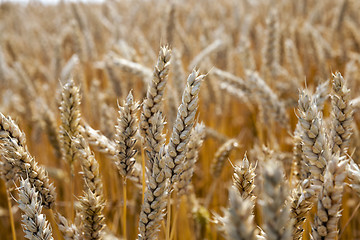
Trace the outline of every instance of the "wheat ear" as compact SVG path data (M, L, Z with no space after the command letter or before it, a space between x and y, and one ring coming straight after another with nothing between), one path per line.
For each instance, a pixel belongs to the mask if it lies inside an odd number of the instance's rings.
M44 168L38 165L38 164L28 151L26 144L25 135L19 128L15 122L10 117L6 117L0 112L0 127L1 153L8 167L10 163L13 169L9 171L6 177L8 181L17 179L18 175L24 178L28 177L31 184L32 183L42 198L41 203L45 208L53 208L55 205L55 201L56 195L54 185L49 183L49 179ZM10 176L9 174L17 173L17 175Z
M351 125L353 121L353 109L350 103L350 89L347 88L346 82L342 76L342 75L338 72L333 75L333 88L334 94L332 97L332 105L333 109L332 114L333 114L332 133L333 142L332 147L332 152L336 153L340 152L341 156L345 154L349 145L349 140L352 133L352 127Z
M174 183L178 181L184 165L183 164L185 158L186 148L189 141L190 134L194 125L196 112L198 107L198 102L199 100L198 95L200 90L200 86L202 81L205 76L201 74L199 77L199 72L194 70L189 76L187 80L187 84L182 96L182 102L178 109L178 112L171 137L166 149L166 177L171 178L171 182Z
M303 67L298 54L298 51L294 43L291 39L287 39L285 42L285 49L287 62L290 64L292 72L296 77L301 78L304 74L304 72Z
M45 125L45 127L48 137L50 143L53 147L54 148L56 157L59 158L61 157L61 153L60 140L59 135L57 130L58 128L55 115L53 111L48 107L50 106L45 106L45 110L44 108L43 111L42 115Z
M138 239L145 240L157 239L157 233L164 215L164 211L167 204L166 198L167 196L168 182L164 171L165 167L165 153L164 149L165 139L164 135L161 133L164 127L164 123L160 112L158 112L152 117L153 125L150 131L154 130L156 132L162 137L159 140L160 147L159 152L147 153L152 167L149 171L147 175L146 192L145 191L144 201L142 205L141 210L139 222L139 232Z
M256 167L249 163L249 161L246 155L247 154L245 154L243 159L240 164L234 165L233 184L234 186L238 191L240 195L243 199L249 198L253 200L254 200L255 197L253 191L255 187L255 175L256 177L255 171Z
M221 146L220 147L216 152L211 167L211 171L212 175L215 179L219 177L220 177L221 174L225 163L233 150L239 146L238 142L234 139L230 139Z
M341 206L344 187L344 181L346 177L346 168L347 162L337 156L333 155L331 160L329 159L324 178L324 185L323 185L318 198L317 212L314 223L312 226L312 233L313 239L337 239L338 233L338 224L341 214Z
M117 66L124 71L129 72L137 76L141 77L141 78L145 85L149 83L149 79L151 79L152 73L151 69L148 68L138 63L125 59L116 57L110 54L107 58L116 66Z
M84 138L80 134L75 138L73 140L73 150L78 156L83 172L83 176L85 183L86 187L92 192L98 196L102 195L103 187L100 175L99 165L95 158L94 154L92 153L88 144Z
M65 217L64 217L59 213L57 213L57 224L59 229L63 236L65 240L78 240L80 239L80 235L77 227L73 224L70 225Z
M185 158L183 170L181 174L180 173L180 178L178 184L177 183L178 195L180 196L186 194L186 193L191 182L192 177L194 172L195 165L199 157L199 151L203 143L203 141L205 137L205 124L201 123L195 126L190 136L190 139L188 144L186 153Z
M292 224L290 218L290 207L285 204L288 199L289 194L288 189L286 184L283 184L284 179L284 175L283 168L275 159L271 159L266 162L264 167L263 180L264 187L263 188L263 201L262 205L264 222L264 230L266 234L266 239L272 240L287 239L291 239L292 228Z
M80 131L80 121L81 117L80 108L80 97L79 88L75 84L71 77L63 87L61 97L60 109L61 117L60 136L62 157L64 161L68 163L70 167L73 175L73 164L75 160L75 154L72 149L72 138L78 135Z
M105 226L105 219L103 215L103 211L105 204L103 197L103 187L99 171L99 165L89 147L88 144L82 136L78 135L77 139L74 139L73 150L79 155L79 159L82 167L83 172L83 176L85 184L84 196L80 200L81 205L80 210L83 223L82 228L82 234L85 239L102 239L103 234L103 230Z
M182 64L180 52L176 49L173 49L173 55L172 66L173 64L172 71L172 75L173 85L176 91L176 97L177 95L179 102L181 97L184 89L186 77L184 70L183 64Z
M358 164L357 164L352 160L350 160L347 170L348 176L350 180L351 184L350 185L357 193L360 197L360 169Z
M82 134L86 138L90 145L100 152L104 153L107 156L115 161L117 161L116 156L118 155L116 143L109 139L98 131L92 128L86 123L82 123L80 130ZM142 173L141 164L136 162L135 162L132 168L133 168L130 176L128 176L130 180L134 182L137 186L141 186L142 182Z
M38 191L33 187L28 179L20 179L20 187L18 188L19 194L19 201L18 199L19 208L25 213L22 215L23 221L22 219L23 225L22 223L23 230L25 234L25 238L32 240L36 239L49 240L53 240L51 228L46 219L45 215L41 213L42 211L42 207L41 198Z
M225 212L225 216L219 219L222 223L221 229L226 233L226 239L233 240L254 240L258 239L257 235L258 231L257 227L254 222L253 208L254 204L252 200L248 198L243 198L238 191L234 188L229 188L229 208Z
M305 179L300 181L292 191L290 201L290 216L293 222L292 237L294 240L298 240L302 239L302 235L304 230L303 225L306 219L306 216L310 210L313 205L314 200L316 195L315 190L311 188L309 179Z
M307 171L311 172L311 177L312 185L318 189L322 185L324 176L323 178L327 162L331 153L330 152L327 144L324 127L323 126L321 113L319 112L315 103L311 95L305 91L300 92L299 101L298 117L301 128L302 150L306 160L306 164L308 167Z
M267 20L266 33L266 42L264 47L263 66L267 69L264 69L265 72L269 70L272 78L274 80L278 73L279 61L279 26L277 14L275 11L271 11L269 16ZM266 80L268 81L267 77Z
M135 162L134 157L137 151L133 149L136 142L135 135L137 131L137 120L136 113L139 108L139 103L134 101L131 91L124 102L123 107L120 107L119 114L118 122L116 128L115 140L117 147L117 157L116 164L121 175L125 177L131 176Z
M285 107L284 102L280 100L276 93L269 86L256 72L246 71L247 79L251 88L252 92L251 93L261 101L262 105L266 111L266 113L270 115L273 119L281 124L286 125L288 118Z
M153 73L153 77L149 84L146 98L143 103L143 107L140 119L140 132L144 139L145 143L145 147L148 152L152 152L153 155L159 152L159 147L161 145L156 144L158 141L155 136L150 133L154 131L148 131L151 129L153 120L155 113L161 109L162 101L167 81L170 65L171 51L166 47L162 47L160 50L158 60ZM149 166L150 170L153 167Z
M84 196L80 200L80 211L82 219L82 234L81 239L90 240L99 240L103 239L103 230L105 226L105 219L103 215L103 211L105 204L102 196L97 194L93 192L89 189L84 191Z

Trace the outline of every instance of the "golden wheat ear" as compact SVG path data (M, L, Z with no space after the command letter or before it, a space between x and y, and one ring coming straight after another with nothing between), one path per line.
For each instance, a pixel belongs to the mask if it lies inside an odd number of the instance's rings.
M72 140L73 142L73 150L78 156L83 171L84 187L84 195L80 199L80 208L82 223L81 230L83 239L102 239L103 234L104 234L103 230L106 226L105 222L105 218L103 214L105 203L103 192L103 186L102 181L100 176L100 172L99 165L90 149L88 144L84 138L79 134L78 137Z
M139 129L142 136L145 148L148 154L154 155L158 153L160 149L161 145L158 138L160 133L156 132L153 128L154 125L156 129L157 116L155 117L156 113L161 110L163 97L168 77L170 66L171 54L171 50L166 46L161 48L159 54L157 63L154 68L153 77L149 84L146 97L143 102L142 111L140 118L140 125ZM149 169L152 169L151 162L152 161L148 161Z
M24 181L21 177L20 182L20 187L18 187L19 197L18 201L19 207L23 211L22 219L23 217L22 224L23 230L25 234L25 238L31 240L36 239L51 240L55 239L52 236L52 231L50 225L46 219L46 215L42 214L42 209L41 196L35 187L34 188L27 177Z
M80 238L79 230L78 229L76 225L72 224L70 224L66 218L59 213L56 214L56 219L58 227L62 235L65 240L79 240Z
M147 177L146 190L143 203L141 207L139 222L139 232L138 239L140 240L157 239L158 232L160 227L160 224L164 216L164 211L167 204L168 186L168 180L165 173L165 137L161 137L158 143L160 146L160 150L157 152L148 152L148 156L151 168L148 168ZM164 122L161 113L157 112L154 116L154 131L161 135L162 135L162 130L164 127Z
M134 101L132 93L130 92L125 101L122 107L119 107L119 115L116 128L115 140L117 149L117 153L115 162L120 173L124 177L128 177L132 175L133 169L135 162L134 156L138 152L133 149L136 142L135 134L137 133L137 127L138 127L136 114L139 108L138 102Z
M332 130L331 134L332 140L332 150L333 154L340 152L341 155L345 155L349 146L349 141L352 134L353 112L353 108L350 102L350 90L347 86L347 83L339 72L338 72L333 75L333 88L334 94L332 97Z
M73 167L75 159L75 154L72 148L72 138L76 137L80 132L80 123L81 117L80 106L81 100L80 93L80 89L75 85L74 80L70 77L63 87L61 95L61 102L59 107L61 116L60 137L61 149L62 157L63 161L69 165L71 170L71 174L73 174Z
M18 126L10 117L6 117L0 112L0 148L4 164L7 168L5 176L7 181L16 181L20 177L29 179L30 183L34 186L41 197L41 204L47 208L54 208L56 195L55 188L52 183L50 183L47 173L43 167L38 165L38 164L28 151L25 134L20 130Z
M257 227L254 222L254 216L253 212L254 202L249 198L244 198L239 194L241 193L234 188L232 186L229 190L229 207L225 211L225 216L219 219L222 225L220 229L226 233L226 239L233 240L255 240L259 239L258 237L259 231Z
M312 225L312 237L315 239L319 239L323 238L330 239L337 239L339 230L338 225L341 215L341 209L343 193L345 184L344 181L347 175L346 171L347 161L333 154L332 157L329 161L326 170L324 178L324 184L319 194L317 207L317 211L314 222Z
M189 76L187 80L187 84L182 96L182 102L178 109L178 112L170 139L166 149L166 176L171 179L172 184L173 184L179 181L180 174L183 169L183 164L185 157L187 144L188 144L191 131L195 122L195 118L198 106L199 99L198 94L199 96L200 87L205 75L199 75L199 72L194 70Z
M245 153L243 160L239 163L234 166L233 183L234 187L238 190L242 198L249 198L253 200L254 200L255 197L253 191L255 187L255 178L256 174L255 171L256 167L249 163L249 161Z
M307 176L311 179L311 183L318 191L323 184L325 171L327 162L331 154L328 143L328 139L326 138L322 114L318 109L315 101L313 96L307 91L301 91L299 98L298 116L300 127L300 135L302 143L302 151L304 155L305 164L301 165L307 169L301 170L308 172Z
M239 144L236 139L230 139L222 145L220 147L216 152L211 166L211 172L214 179L215 179L219 178L223 170L225 164L230 155L233 150L239 147Z
M265 163L263 169L263 181L262 204L261 202L264 221L264 230L266 234L266 239L291 239L292 229L292 221L290 218L290 207L287 203L289 196L289 190L286 184L284 184L285 177L282 165L275 159L268 159Z
M180 174L180 179L176 187L177 187L178 191L178 195L181 196L187 193L195 169L195 165L199 157L199 153L200 149L202 146L205 136L205 125L202 123L198 123L194 128L191 133L189 142L187 148L186 156L185 157L183 170Z

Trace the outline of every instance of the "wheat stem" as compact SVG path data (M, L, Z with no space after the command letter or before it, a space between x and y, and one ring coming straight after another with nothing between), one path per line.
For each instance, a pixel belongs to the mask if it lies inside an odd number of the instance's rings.
M126 224L127 220L127 189L126 178L124 178L123 183L123 235L126 240L127 238L127 233L126 228L127 228Z
M12 206L11 201L10 194L8 189L6 189L7 198L7 202L9 211L10 225L11 225L12 239L15 240L16 240L16 232L15 228L14 219L12 211Z

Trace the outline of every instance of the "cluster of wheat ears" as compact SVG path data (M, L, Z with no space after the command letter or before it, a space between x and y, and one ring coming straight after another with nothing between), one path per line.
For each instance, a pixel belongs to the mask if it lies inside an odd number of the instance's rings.
M68 3L62 1L55 5L46 5L33 1L27 5L0 3L0 176L0 239L60 239L179 239L270 239L360 239L360 131L359 98L360 73L360 1L356 0L272 0L176 1L110 0L100 4Z

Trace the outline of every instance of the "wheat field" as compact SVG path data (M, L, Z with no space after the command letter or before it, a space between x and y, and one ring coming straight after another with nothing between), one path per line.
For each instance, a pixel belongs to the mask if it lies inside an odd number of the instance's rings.
M142 239L186 240L191 239L282 239L360 239L360 114L360 14L360 1L354 0L265 0L181 1L109 0L102 3L71 3L63 1L47 5L33 0L28 4L0 3L0 239L66 239Z

